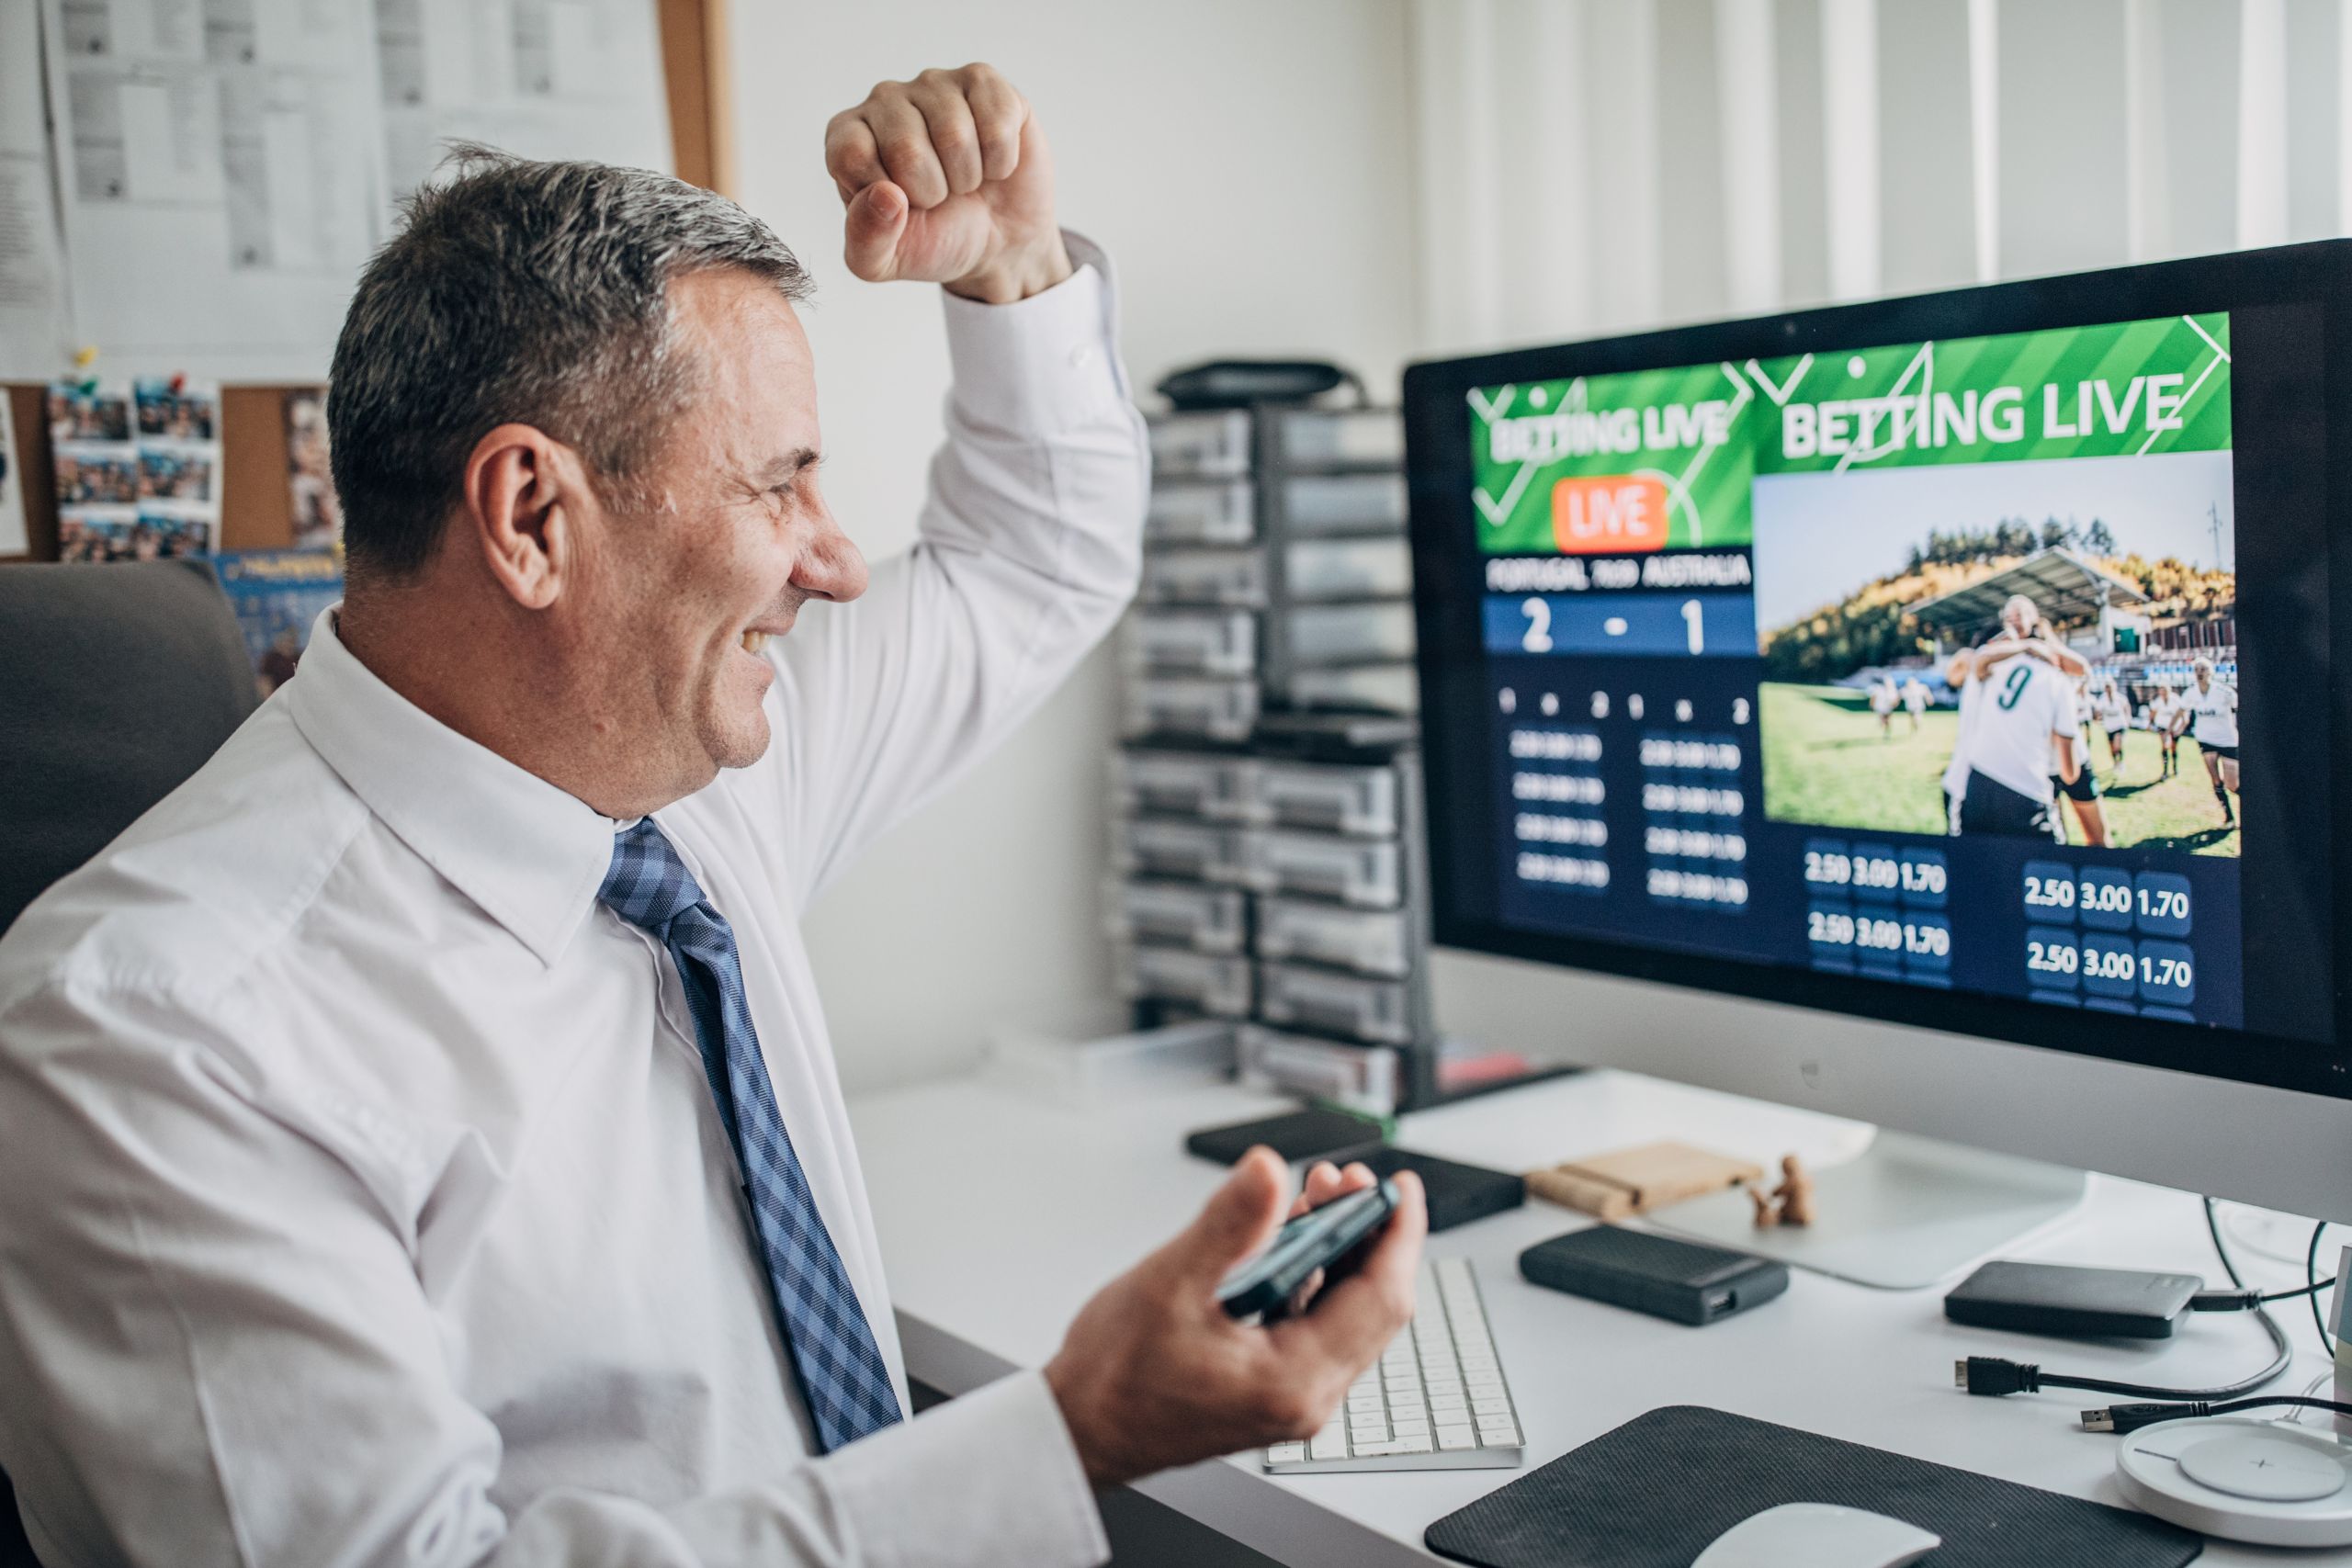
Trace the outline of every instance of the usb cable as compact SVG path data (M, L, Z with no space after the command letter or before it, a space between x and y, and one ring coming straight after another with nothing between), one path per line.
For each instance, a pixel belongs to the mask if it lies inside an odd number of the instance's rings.
M2120 1404L2099 1409L2085 1409L2081 1414L2081 1425L2085 1431L2123 1435L2159 1422L2224 1415L2258 1408L2289 1407L2324 1409L2340 1416L2352 1416L2352 1404L2308 1396L2272 1396L2212 1403L2205 1401Z
M2275 1352L2272 1361L2257 1373L2227 1385L2204 1389L2179 1389L2043 1371L2040 1365L1988 1357L1970 1357L1955 1361L1955 1385L1972 1395L1996 1396L2037 1392L2044 1388L2065 1389L2136 1398L2175 1401L2226 1401L2255 1393L2274 1381L2287 1370L2292 1359L2292 1349L2285 1331L2264 1307L2251 1307L2271 1342ZM2244 1303L2234 1308L2211 1307L2202 1310L2248 1310Z

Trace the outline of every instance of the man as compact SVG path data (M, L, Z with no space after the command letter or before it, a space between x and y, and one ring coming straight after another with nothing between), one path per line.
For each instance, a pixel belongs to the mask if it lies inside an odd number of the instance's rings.
M2146 725L2159 742L2161 760L2160 778L2168 778L2176 775L2177 765L2177 746L2183 711L2169 682L2159 682L2154 688L2146 710Z
M1921 718L1928 702L1929 694L1924 683L1914 674L1906 678L1901 691L1902 702L1909 719L1910 733L1916 736L1920 729Z
M2239 793L2239 760L2238 697L2234 687L2216 682L2212 660L2199 656L2192 664L2193 684L2181 694L2181 713L2175 720L2176 735L2184 729L2198 742L2213 794L2222 809L2224 827L2235 825L2232 795Z
M2077 716L2072 691L2073 676L2041 631L2040 613L2030 599L2020 594L2008 601L2001 615L2004 636L1973 655L1974 673L1984 684L1964 735L1966 770L1958 816L1959 832L2046 837L2057 833L2053 785L2070 784L2080 774L2075 751Z
M1282 1162L1255 1150L1188 1230L1089 1303L1052 1361L912 1419L880 1258L799 931L800 910L861 847L1030 713L1119 615L1136 575L1147 459L1117 359L1105 263L1056 224L1048 145L1026 103L995 71L977 66L884 85L830 126L826 162L844 200L847 263L863 278L944 282L954 384L916 551L868 573L823 502L811 354L794 310L808 278L765 226L718 197L640 172L477 157L368 265L337 347L329 420L346 523L347 598L319 620L298 673L194 779L20 918L0 963L0 1450L37 1548L56 1563L1091 1563L1105 1551L1090 1488L1314 1430L1408 1316L1424 1215L1416 1184L1361 1270L1278 1326L1236 1325L1214 1303L1217 1280L1271 1236L1289 1201ZM1371 1179L1320 1167L1308 1199Z

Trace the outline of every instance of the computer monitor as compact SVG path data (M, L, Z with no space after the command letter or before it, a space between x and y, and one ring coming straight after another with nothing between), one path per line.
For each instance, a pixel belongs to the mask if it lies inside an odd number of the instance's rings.
M2347 684L2334 676L2352 613L2330 554L2352 481L2352 243L2324 243L1415 365L1404 377L1441 1026L1545 1061L1621 1066L2032 1159L2007 1198L2013 1229L2064 1208L2072 1168L2095 1168L2301 1213L2352 1220L2352 970L2346 962ZM1881 1135L1919 1172L1975 1157ZM1888 1213L1925 1201L1896 1185L1871 1199Z

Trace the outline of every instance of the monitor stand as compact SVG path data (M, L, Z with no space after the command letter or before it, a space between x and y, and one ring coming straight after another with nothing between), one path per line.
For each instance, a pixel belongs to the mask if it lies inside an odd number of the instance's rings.
M1815 1218L1810 1225L1757 1228L1748 1194L1737 1189L1677 1204L1650 1216L1664 1230L1879 1289L1915 1289L1931 1286L2058 1222L2083 1201L2087 1179L2082 1171L1882 1129L1867 1150L1851 1161L1811 1172L1815 1188Z

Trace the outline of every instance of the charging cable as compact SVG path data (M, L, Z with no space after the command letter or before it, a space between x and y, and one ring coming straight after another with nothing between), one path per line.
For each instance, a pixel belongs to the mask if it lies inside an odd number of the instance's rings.
M2352 1404L2309 1396L2269 1396L2213 1403L2202 1401L2120 1404L2099 1409L2086 1409L2081 1414L2081 1425L2086 1431L2122 1435L2162 1421L2220 1416L2259 1408L2286 1407L2324 1409L2339 1415L2352 1416Z
M2201 1389L2174 1388L2043 1371L2039 1365L1990 1357L1969 1357L1955 1362L1955 1385L1972 1395L1996 1396L2050 1389L2065 1389L2146 1399L2182 1401L2225 1401L2250 1394L2270 1383L2289 1368L2293 1353L2285 1331L2266 1309L2255 1305L2252 1309L2274 1346L2274 1359L2255 1375L2226 1385ZM2248 1310L2243 1305L2202 1308L2197 1310Z
M2336 1356L2336 1346L2329 1332L2319 1302L2319 1292L2335 1285L2335 1278L2324 1282L2317 1281L2318 1256L2329 1223L2323 1220L2314 1226L2306 1255L2306 1278L2309 1284L2309 1296L2313 1321L2322 1345L2332 1360Z

